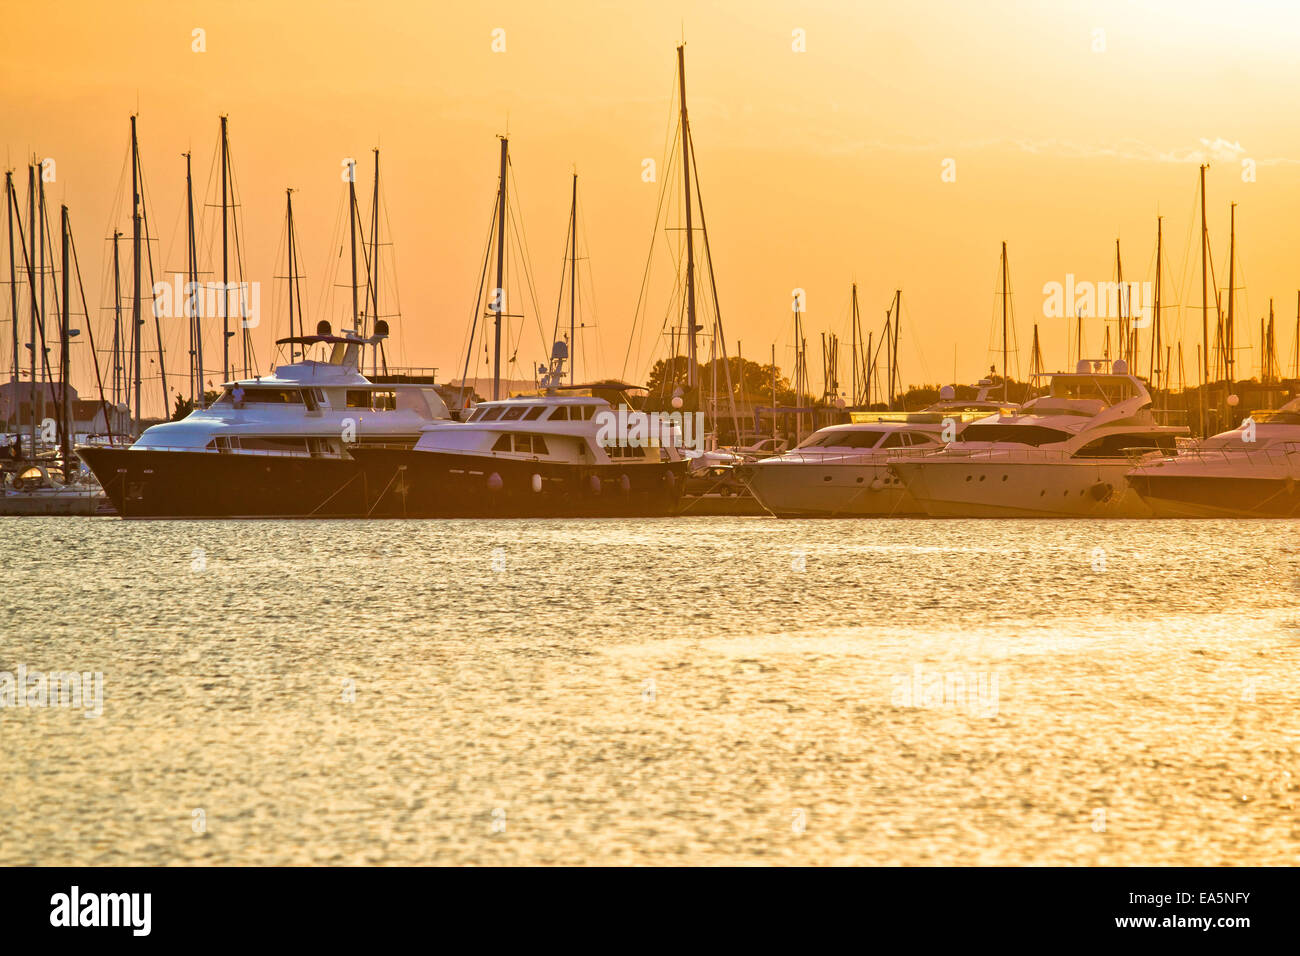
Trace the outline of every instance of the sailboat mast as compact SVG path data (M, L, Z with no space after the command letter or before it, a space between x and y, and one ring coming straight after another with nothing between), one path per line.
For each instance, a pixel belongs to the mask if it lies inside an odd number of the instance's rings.
M1002 294L1002 356L1004 395L1004 402L1009 402L1008 369L1008 270L1006 242L1002 240L1001 247Z
M1202 163L1200 170L1201 226L1202 302L1202 325L1203 339L1201 353L1201 369L1204 385L1209 383L1208 335L1208 269L1207 260L1208 232L1205 203L1205 172L1208 166Z
M506 229L507 197L508 141L505 136L501 141L497 223L498 229L497 242L496 281L494 294L492 299L495 316L494 330L493 377L493 400L500 399L500 371L502 324L502 315L505 307L504 272L504 260Z
M569 362L570 384L575 384L576 326L576 262L577 224L576 220L577 212L577 184L578 178L575 171L572 181L571 224L570 246L571 250L570 267L570 325L569 348L570 353Z
M195 229L194 203L191 164L191 155L189 151L185 152L186 167L187 215L187 267L188 275L187 302L191 328L191 401L194 408L202 408L204 397L201 313L203 297L199 294L197 268L197 249Z
M359 333L363 332L360 325L360 318L358 298L356 231L357 210L355 188L356 163L352 160L349 170L349 235L351 289L352 307L352 326Z
M376 146L373 150L374 156L374 178L372 200L372 217L371 252L368 281L371 291L370 324L372 328L379 318L379 214L380 188L379 150ZM372 350L372 372L378 374L379 364L379 354L383 343L377 343Z
M1150 378L1152 378L1154 387L1159 391L1161 370L1160 365L1161 358L1160 351L1162 346L1161 323L1162 245L1162 217L1157 216L1157 225L1156 272L1154 290L1153 343ZM1167 368L1163 370L1167 376L1168 372Z
M12 380L16 389L20 376L19 338L18 331L18 304L16 280L16 267L14 241L14 214L16 206L14 191L12 169L5 172L6 187L5 199L7 216L9 262L9 276L11 307L12 355L13 363Z
M141 226L138 142L136 128L136 116L132 115L130 119L131 134L132 174L133 283L132 316L132 356L134 391L134 421L136 434L139 434L142 417L141 408L142 379L141 360L141 329L143 322L141 315Z
M1230 233L1229 278L1227 313L1227 321L1224 337L1224 361L1225 379L1229 384L1234 380L1235 365L1234 344L1234 328L1235 324L1234 313L1235 287L1235 212L1236 202L1230 204Z
M69 391L70 363L69 357L70 335L69 327L70 319L70 273L68 208L65 203L61 208L62 313L60 331L60 416L61 461L65 469L72 460L71 421Z
M897 377L898 392L900 403L902 399L902 388L901 375L898 365L898 350L901 332L901 288L896 293L894 305L893 347L893 354L890 389L891 395L891 411L892 409L892 397L894 393L894 382Z
M38 234L39 263L38 268L40 302L39 308L40 361L43 379L42 386L38 394L39 406L39 419L45 420L46 397L50 394L51 382L47 342L46 275L46 242L48 225L45 199L44 178L42 174L38 179L38 213L39 217Z
M680 111L680 134L682 142L683 173L687 255L686 274L687 315L688 325L688 389L693 392L697 384L697 363L695 279L690 169L691 165L689 156L690 148L689 123L685 87L684 44L677 47L678 61Z
M28 164L28 227L29 241L32 245L26 258L30 296L30 331L29 346L31 350L30 367L29 420L31 437L30 454L35 459L37 434L36 404L38 384L36 365L38 344L37 343L37 294L34 247L36 226L35 221L35 166Z
M123 391L124 379L122 363L121 304L119 239L123 234L118 230L114 230L113 240L114 300L113 372L113 401L115 408L123 399Z
M1120 342L1119 355L1121 359L1127 360L1126 351L1129 337L1125 303L1126 292L1122 274L1122 263L1120 245L1120 239L1116 238L1116 269L1118 292L1118 329Z
M222 292L221 297L223 360L222 373L224 381L230 381L229 342L230 336L228 311L229 307L228 226L227 216L228 200L227 133L227 117L223 115L220 119L221 212L222 276Z
M295 336L294 315L294 297L296 277L295 272L295 258L294 235L292 201L292 187L286 187L286 212L287 250L289 271L288 282L288 331L290 339ZM294 343L290 342L290 363L294 362L296 358Z
M851 319L852 323L851 334L852 368L852 404L856 406L859 402L859 370L858 366L859 332L857 288L856 281L851 286Z

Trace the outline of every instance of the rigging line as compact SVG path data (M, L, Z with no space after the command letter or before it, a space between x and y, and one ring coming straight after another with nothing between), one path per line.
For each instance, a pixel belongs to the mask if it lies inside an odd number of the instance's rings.
M331 231L329 244L326 248L326 261L321 271L319 299L323 304L323 313L329 320L339 323L338 317L335 313L336 304L335 293L339 286L337 282L339 271L343 257L343 231L342 224L344 207L350 205L345 191L337 202L334 223ZM337 256L331 251L338 248Z
M105 395L103 380L98 360L96 354L93 325L88 314L88 309L75 240L72 233L71 218L69 214L68 221L69 244L78 284L89 342L91 361L94 367L101 409L104 415L106 432L111 444L113 428L111 417ZM64 388L68 387L65 381Z
M637 359L640 360L641 352L637 329L640 322L642 305L646 296L654 248L659 236L659 226L671 179L671 166L680 134L680 130L674 119L677 88L676 66L674 65L671 79L668 117L665 127L665 149L660 158L663 171L651 234L651 238L630 332L620 377L626 379L628 365L631 360L633 345L637 345Z
M735 401L735 391L731 373L731 364L727 353L725 334L721 314L716 279L711 253L711 245L707 228L692 133L688 129L687 136L692 169L695 175L696 195L696 203L700 212L700 227L704 237L705 260L707 266L712 294L714 325L715 323L713 348L714 376L716 380L716 351L720 343L722 356L725 364L728 399L732 415L734 429L739 437L740 427Z
M643 325L642 318L648 308L648 292L655 248L661 237L660 226L661 221L665 222L668 214L666 207L671 203L668 187L671 183L678 139L675 135L663 167L665 171L661 187L641 284L633 317L633 327L628 339L628 344L620 377L626 377L628 365L632 358L632 348L636 346L636 363L640 363L643 349L644 327L639 335L636 327ZM684 253L684 244L680 244L676 254L676 270L672 295L676 297L681 281L681 260ZM666 327L673 308L670 303L665 310L664 321L660 328L661 333ZM666 234L663 240L670 254L674 252ZM657 346L651 350L651 357L659 351Z
M1180 280L1176 286L1178 299L1175 334L1173 340L1181 344L1185 330L1186 310L1191 309L1191 282L1195 280L1191 274L1191 237L1194 230L1199 234L1196 212L1199 205L1199 181L1193 184L1191 208L1187 221Z
M41 305L38 311L38 326L40 331L43 374L46 382L52 382L49 363L46 319L49 311L45 307L45 296L46 274L49 272L56 314L61 316L58 283L54 280L53 245L49 219L43 189L37 191L38 215L37 220L38 224L37 229L44 232L46 248L49 252L50 261L48 267L44 263L44 256L40 257L37 268L40 275L41 289L40 297Z
M464 401L464 390L468 385L468 375L471 354L475 352L475 338L481 311L488 267L492 249L492 237L497 223L498 201L494 198L486 242L484 247L482 268L479 283L474 302L471 326L469 331L465 362L461 380L462 408ZM486 339L486 323L484 323L484 334ZM471 386L471 398L475 390Z
M559 290L557 301L555 320L552 336L552 341L558 341L559 331L560 315L564 297L565 277L569 260L569 250L572 235L575 230L574 218L576 214L576 208L571 208L570 213L566 227L564 253L561 263ZM574 302L574 309L576 313L576 291L571 289L570 295ZM570 342L569 346L572 360L572 354L576 343ZM576 262L577 254L576 247L573 251L573 258Z
M387 198L387 178L380 183L379 199L384 229L389 237L389 242L380 244L389 247L391 287L391 296L396 311L385 316L396 320L399 333L403 330L398 277L399 273L395 253L396 244L394 240ZM405 335L399 334L398 359L404 366L407 362L407 352Z
M149 271L151 296L156 284L156 278L152 256L153 243L156 241L151 232L147 212L148 204L146 182L142 163L139 168L141 207L141 219L145 237L147 258ZM161 321L158 312L156 300L153 300L151 310L154 316L158 359L159 375L164 400L163 415L164 421L171 416L171 397L167 387L165 360Z
M590 301L590 307L583 310L584 315L589 313L592 317L592 322L590 326L595 332L595 354L603 360L605 354L599 316L599 307L596 299L593 260L591 253L592 248L587 232L587 225L583 210L583 198L579 196L578 223L582 235L583 245L588 253L587 282ZM584 344L584 368L588 368L586 348Z
M520 264L524 273L525 285L528 291L533 308L533 313L545 352L549 355L549 349L545 349L545 332L540 319L540 310L534 285L530 253L523 227L518 192L516 187L514 208L508 208L508 218L514 232L520 252ZM523 331L521 322L517 336L511 361L515 362ZM518 176L510 177L510 185L515 185Z
M249 318L246 300L247 291L244 267L244 256L241 239L240 224L242 217L242 205L238 200L241 194L235 173L233 151L227 142L226 158L230 184L230 193L232 212L231 219L234 238L236 263L239 279L239 293L241 342L246 376L257 370L256 355L250 328L247 323ZM259 325L261 317L254 317Z
M931 374L924 354L920 346L919 340L918 336L913 335L909 337L909 345L922 369L922 373L926 382L931 381ZM909 317L909 326L915 329L916 325L912 320L911 315L910 305L908 305ZM1017 364L1017 372L1019 372L1019 367Z

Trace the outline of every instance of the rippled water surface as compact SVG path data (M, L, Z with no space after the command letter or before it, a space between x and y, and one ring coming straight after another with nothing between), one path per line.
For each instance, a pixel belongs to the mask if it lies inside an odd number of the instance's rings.
M5 611L0 670L103 672L103 716L90 719L74 708L0 708L0 864L1295 864L1300 843L1300 689L1300 523L1290 522L781 521L751 517L651 521L170 522L0 518Z

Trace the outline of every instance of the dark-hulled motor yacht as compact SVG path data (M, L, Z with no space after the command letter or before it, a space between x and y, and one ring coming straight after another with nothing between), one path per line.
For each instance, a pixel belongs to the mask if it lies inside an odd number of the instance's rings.
M318 350L324 356L279 366L272 375L225 383L217 400L181 420L151 426L128 448L81 446L76 451L95 474L120 515L127 518L212 517L331 517L366 516L373 493L351 452L372 443L410 448L428 424L451 416L438 392L429 386L373 384L359 372L360 346L377 344L387 333L386 325L377 322L376 335L364 339L347 329L335 336L323 321L315 335L280 339L277 344Z
M556 343L550 372L542 379L542 394L479 403L464 423L427 424L414 447L361 446L353 450L372 496L367 509L376 516L440 517L532 517L667 516L675 513L686 476L687 462L679 446L680 433L673 424L647 427L645 435L626 442L615 425L621 416L607 399L589 394L591 386L563 386L562 364L568 353L563 343Z

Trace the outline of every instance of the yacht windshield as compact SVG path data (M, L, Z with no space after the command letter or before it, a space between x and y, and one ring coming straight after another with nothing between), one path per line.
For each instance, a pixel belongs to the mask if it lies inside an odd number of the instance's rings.
M1053 398L1096 400L1111 406L1136 394L1131 380L1121 377L1112 377L1100 378L1088 375L1057 375L1052 379L1050 393Z
M1071 437L1069 432L1038 425L986 423L974 423L966 427L957 438L961 442L1002 442L1036 447L1041 445L1062 442Z
M846 430L844 431L832 431L816 433L797 447L802 448L820 447L825 448L871 448L875 446L883 432L875 430Z

